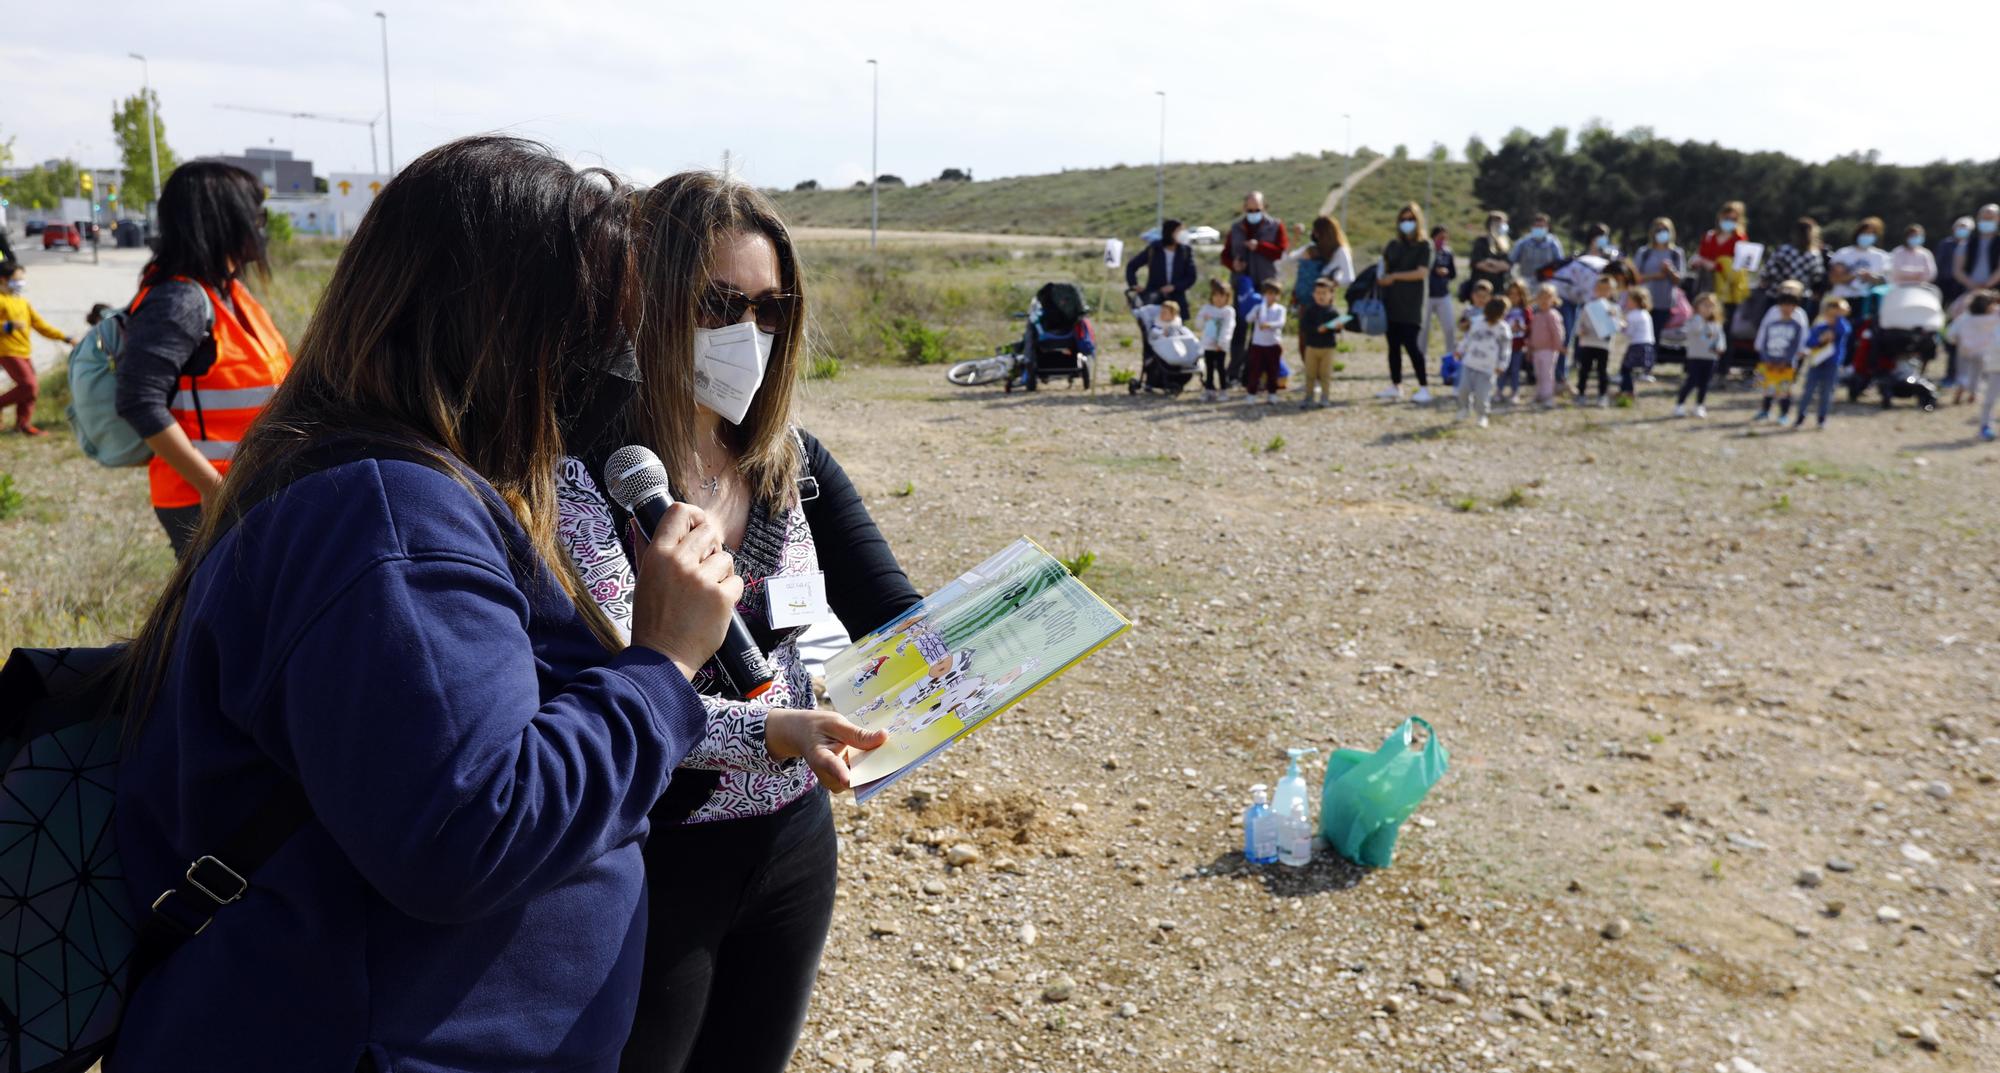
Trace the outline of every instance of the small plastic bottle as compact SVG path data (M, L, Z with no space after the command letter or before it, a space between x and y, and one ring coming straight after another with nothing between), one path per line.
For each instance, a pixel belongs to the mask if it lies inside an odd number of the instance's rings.
M1269 807L1266 786L1258 783L1251 788L1252 802L1244 815L1244 856L1249 863L1261 865L1275 863L1278 859L1278 818Z
M1294 799L1289 814L1281 819L1280 826L1279 859L1282 864L1292 867L1304 867L1311 862L1313 831L1305 810L1304 799Z

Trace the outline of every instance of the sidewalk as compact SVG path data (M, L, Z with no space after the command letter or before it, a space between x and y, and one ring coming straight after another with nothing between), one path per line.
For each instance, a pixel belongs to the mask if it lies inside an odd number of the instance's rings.
M44 318L64 333L79 337L86 329L85 318L92 305L99 302L116 305L127 301L136 293L138 274L151 252L145 249L103 247L99 252L99 263L93 265L89 248L73 253L67 250L41 250L39 236L28 237L17 234L9 236L19 257L28 270L27 298ZM34 363L40 372L62 364L68 352L59 342L34 335Z

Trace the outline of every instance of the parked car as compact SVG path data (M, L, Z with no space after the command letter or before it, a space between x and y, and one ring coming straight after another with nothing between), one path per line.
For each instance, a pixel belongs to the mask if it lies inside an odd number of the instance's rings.
M34 220L28 221L25 225L25 234L29 236L39 235L44 232L45 221Z
M1196 246L1218 244L1221 240L1221 234L1213 227L1203 225L1186 228L1188 244ZM1147 229L1139 236L1142 242L1149 244L1159 239L1159 228L1153 227Z
M84 240L81 230L74 224L53 223L45 226L42 232L43 246L45 250L67 245L73 251L80 249Z

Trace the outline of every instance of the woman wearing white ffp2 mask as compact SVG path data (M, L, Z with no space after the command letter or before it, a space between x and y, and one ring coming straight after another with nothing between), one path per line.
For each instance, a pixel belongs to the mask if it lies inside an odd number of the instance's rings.
M637 1014L620 1064L625 1073L677 1073L688 1068L783 1073L803 1023L833 910L837 870L829 793L847 789L846 751L883 743L834 713L815 711L811 682L795 641L804 624L835 618L855 637L901 614L919 600L851 484L817 439L791 425L793 395L805 354L803 285L790 235L767 199L753 189L707 172L673 175L639 197L633 226L642 308L633 344L641 397L626 413L636 441L654 449L668 469L674 492L720 524L746 590L737 612L776 672L770 690L753 701L731 699L712 662L695 676L713 739L763 736L774 764L681 765L656 809L645 850L651 918ZM623 552L595 490L578 487L566 496L562 530L575 558L602 566L613 581L601 589L615 597Z

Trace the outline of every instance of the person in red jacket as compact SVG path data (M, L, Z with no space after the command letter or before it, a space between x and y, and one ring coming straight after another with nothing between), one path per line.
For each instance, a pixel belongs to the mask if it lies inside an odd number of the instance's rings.
M1223 266L1231 272L1232 292L1240 294L1244 291L1242 280L1247 278L1253 290L1260 289L1264 283L1277 277L1279 263L1289 246L1289 235L1282 221L1265 211L1265 200L1262 191L1252 190L1244 198L1244 214L1231 225L1224 244L1221 259ZM1249 323L1240 318L1230 344L1231 360L1228 382L1241 382L1247 361Z

